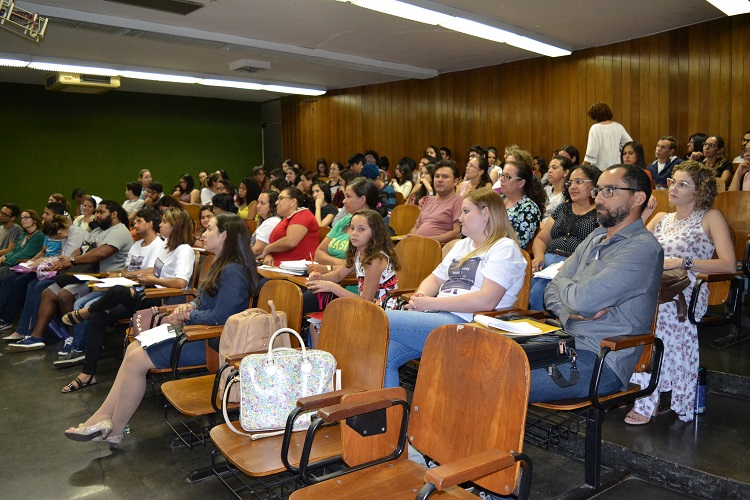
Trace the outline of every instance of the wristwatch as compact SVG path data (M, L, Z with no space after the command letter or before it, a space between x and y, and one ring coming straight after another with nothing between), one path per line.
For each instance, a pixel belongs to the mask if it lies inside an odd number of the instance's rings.
M692 259L688 258L683 258L683 261L682 268L686 270L690 270L694 265L694 263Z
M72 266L73 265L75 264L75 259L76 258L72 257L68 259Z

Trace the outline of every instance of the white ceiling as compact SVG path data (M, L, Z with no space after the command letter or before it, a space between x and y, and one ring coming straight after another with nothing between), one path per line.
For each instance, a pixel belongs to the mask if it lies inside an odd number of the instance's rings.
M38 44L0 29L0 52L170 70L195 74L245 78L337 89L409 78L427 78L443 73L488 66L538 56L523 50L436 27L401 19L333 0L198 0L204 7L184 16L102 0L39 0L35 2L17 1L19 7L51 18L45 38ZM442 5L462 10L551 39L576 50L632 39L714 19L724 15L704 0L438 0ZM120 90L265 102L282 94L123 79ZM23 68L0 68L0 81L43 85L47 73ZM250 75L230 71L229 64L242 58L269 62L272 69Z

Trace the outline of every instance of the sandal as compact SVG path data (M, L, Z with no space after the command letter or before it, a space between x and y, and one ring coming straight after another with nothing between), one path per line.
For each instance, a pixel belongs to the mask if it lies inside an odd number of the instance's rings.
M74 326L84 322L89 318L83 318L81 314L80 310L75 310L66 314L62 317L62 321L65 325L70 326Z
M91 375L86 383L82 382L80 377L77 377L70 383L62 389L62 393L68 393L76 391L86 387L89 387L97 384L97 380L94 380L94 375Z
M626 416L624 420L625 423L631 425L635 426L648 424L651 420L651 417L646 416L639 413L632 409Z

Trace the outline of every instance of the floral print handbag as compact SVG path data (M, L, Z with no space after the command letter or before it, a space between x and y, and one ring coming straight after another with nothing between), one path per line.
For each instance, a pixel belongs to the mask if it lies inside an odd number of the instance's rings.
M289 413L295 410L297 399L333 391L336 371L336 361L331 353L314 349L306 349L303 341L297 332L289 328L283 328L276 331L268 342L269 348L268 353L247 355L242 361L239 370L230 375L225 387L222 408L226 422L235 433L244 434L233 426L227 414L228 395L232 385L238 381L240 385L240 424L247 433L264 433L253 436L253 439L283 433ZM285 332L297 337L302 347L301 351L285 347L273 349L274 337ZM309 413L300 416L295 425L294 430L303 430L309 427L311 418Z

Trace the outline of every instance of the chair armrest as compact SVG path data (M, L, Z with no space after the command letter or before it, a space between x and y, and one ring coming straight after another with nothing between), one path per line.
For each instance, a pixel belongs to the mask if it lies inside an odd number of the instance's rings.
M267 349L262 351L254 351L236 354L228 355L224 357L224 362L231 365L235 368L239 368L239 365L244 358L249 355L254 354L263 354L267 353Z
M435 485L438 490L443 490L462 483L476 479L509 467L516 463L515 457L509 453L493 449L485 451L456 461L449 464L442 465L425 471L424 481Z
M148 298L165 298L177 296L197 296L198 292L194 289L187 289L165 288L146 288L144 291L144 295Z
M397 289L393 290L390 290L388 293L393 297L398 297L402 296L406 294L412 294L416 292L416 289Z
M696 275L696 280L700 279L706 282L713 282L730 281L735 278L736 274L732 273L713 273L709 274L705 273L700 273Z
M182 327L187 341L193 341L202 340L220 337L224 327L224 325L216 325L212 326L208 325L187 325Z
M644 335L624 335L606 338L602 340L600 346L609 348L611 351L615 351L652 344L654 343L654 334L646 334Z
M350 388L306 397L298 399L297 403L297 407L303 411L309 411L339 404L343 396L354 393L362 392L362 389L354 388Z
M322 418L325 423L332 423L352 417L391 407L394 404L392 399L378 397L377 392L375 392L372 399L353 402L341 403L325 407L318 410L318 415Z

